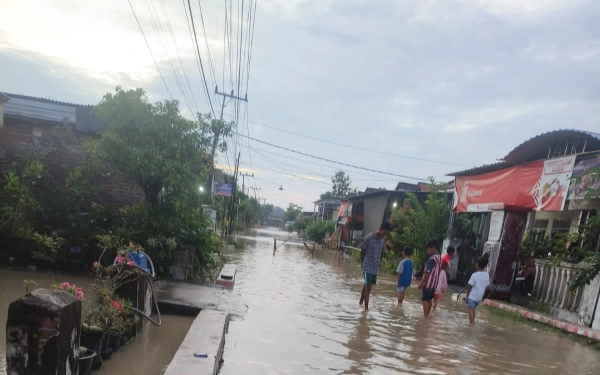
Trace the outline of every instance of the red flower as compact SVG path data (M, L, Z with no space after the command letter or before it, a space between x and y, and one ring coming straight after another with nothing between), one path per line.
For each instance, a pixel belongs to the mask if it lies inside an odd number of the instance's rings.
M99 262L95 261L93 264L93 268L95 268L95 269L99 267Z
M136 263L132 260L130 260L126 263L131 267L133 267L135 264Z
M114 308L120 313L122 313L123 309L123 307L119 301L115 300L112 304L113 308Z
M117 264L122 264L125 260L122 256L118 255L116 260L117 262Z

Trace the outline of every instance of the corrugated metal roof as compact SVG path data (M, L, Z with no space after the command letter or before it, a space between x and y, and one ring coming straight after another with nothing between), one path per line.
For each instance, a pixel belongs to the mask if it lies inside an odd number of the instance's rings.
M588 151L600 150L600 134L591 132L571 129L562 129L544 133L529 139L516 147L505 156L502 160L509 163L515 164L519 164L542 159L548 158L548 150L543 148L548 147L557 142L561 141L565 141L569 139L584 138L587 140L586 149Z
M6 94L10 99L4 106L4 113L6 116L23 119L30 119L49 122L50 123L65 123L74 124L77 131L89 133L96 133L107 125L104 122L92 113L93 106L89 105L82 105L34 97L15 94Z
M529 139L516 147L511 151L499 162L448 174L448 176L471 176L496 171L511 166L548 158L548 148L557 142L571 140L583 139L586 146L585 152L600 151L600 133L569 129L562 129L544 133Z
M457 177L464 176L469 176L481 174L495 171L500 170L509 166L510 164L502 161L496 163L483 165L483 166L471 168L466 170L455 172L446 175L449 176L453 176Z

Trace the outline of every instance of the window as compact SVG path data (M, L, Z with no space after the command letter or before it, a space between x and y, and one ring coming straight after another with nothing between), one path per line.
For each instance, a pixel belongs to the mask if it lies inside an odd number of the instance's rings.
M533 227L534 230L544 230L544 231L548 228L549 222L548 218L544 220L534 220Z
M556 234L564 232L569 232L570 230L571 224L571 220L569 219L554 219L552 223L551 237L554 237Z

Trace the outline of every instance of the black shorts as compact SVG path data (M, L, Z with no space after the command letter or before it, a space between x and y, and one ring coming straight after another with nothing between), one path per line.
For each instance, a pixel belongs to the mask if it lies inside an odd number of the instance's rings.
M435 294L435 290L433 289L423 288L422 291L422 301L427 302L433 300Z

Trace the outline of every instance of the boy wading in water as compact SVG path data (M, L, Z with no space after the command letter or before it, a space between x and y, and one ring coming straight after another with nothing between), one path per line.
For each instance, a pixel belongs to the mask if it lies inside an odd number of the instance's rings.
M486 290L489 284L489 274L485 270L488 264L488 257L483 257L478 259L476 265L477 271L471 277L468 283L468 287L465 300L468 306L469 320L470 324L474 324L475 318L475 310L482 301Z
M391 230L391 226L388 221L382 223L378 230L366 236L364 241L360 246L361 251L360 255L361 265L363 273L364 283L359 304L365 306L365 310L368 310L369 298L372 286L376 284L377 274L381 259L386 237Z
M438 241L434 238L432 238L427 241L425 245L427 253L430 257L425 266L424 273L421 281L419 284L418 288L422 290L422 299L424 316L428 317L432 308L432 301L434 298L436 289L438 285L440 272L442 272L441 267L441 258L438 252Z
M397 282L398 302L398 306L401 306L403 302L406 290L411 285L413 272L413 263L412 259L413 249L410 247L405 247L403 251L403 255L404 259L401 260L397 268L398 278Z

